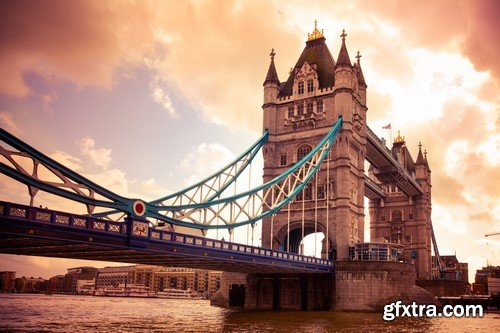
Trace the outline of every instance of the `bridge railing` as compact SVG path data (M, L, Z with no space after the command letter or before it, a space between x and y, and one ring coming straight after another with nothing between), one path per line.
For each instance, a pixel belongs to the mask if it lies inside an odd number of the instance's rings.
M327 266L333 266L333 262L328 260L270 249L219 240L162 230L150 227L145 221L133 221L147 225L140 236L132 230L132 234L137 237L142 237L151 241L175 243L237 253L242 253L272 258L278 260L291 260L311 264ZM46 209L0 201L0 215L11 219L26 220L37 223L48 224L71 228L86 229L91 231L128 237L127 223L111 221L87 216L72 214Z

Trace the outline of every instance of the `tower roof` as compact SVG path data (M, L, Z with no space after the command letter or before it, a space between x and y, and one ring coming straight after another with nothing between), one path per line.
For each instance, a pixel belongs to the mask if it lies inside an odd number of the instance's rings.
M342 39L342 43L337 60L335 67L350 66L352 66L347 49L345 43L345 38L347 35L344 29L342 33L340 36Z
M275 53L273 48L271 54L270 52L271 60L264 84L264 85L269 82L276 83L279 85L280 83L275 66L274 61L274 59Z
M325 39L322 32L320 32L316 27L312 34L309 34L309 37L305 47L300 56L296 64L292 69L288 78L287 81L282 84L280 91L280 96L287 96L292 95L292 90L296 72L306 61L311 65L316 64L316 69L319 81L319 88L323 88L333 86L334 80L334 70L335 62L325 42Z

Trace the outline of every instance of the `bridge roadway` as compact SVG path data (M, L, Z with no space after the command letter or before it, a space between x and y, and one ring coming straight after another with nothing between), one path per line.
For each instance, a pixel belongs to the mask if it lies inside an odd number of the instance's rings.
M423 194L423 191L420 185L410 173L397 162L390 151L385 145L367 125L366 137L367 141L366 149L367 148L366 158L368 162L374 166L377 177L385 178L389 181L394 181L399 188L406 194L409 196L414 196ZM381 197L369 187L379 186L376 184L370 184L365 178L365 188L368 189L367 195L371 198Z
M29 206L0 201L0 253L10 254L92 260L194 268L232 272L255 273L323 273L333 271L334 266L332 261L262 248L172 232L153 228L143 221L130 219L125 222L116 222Z

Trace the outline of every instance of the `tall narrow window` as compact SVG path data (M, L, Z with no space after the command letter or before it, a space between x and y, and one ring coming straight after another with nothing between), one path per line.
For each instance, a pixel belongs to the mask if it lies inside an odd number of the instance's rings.
M297 161L299 161L307 155L312 150L311 146L307 145L301 145L297 150Z
M280 157L280 166L286 166L287 164L287 156L286 154L282 154Z
M299 116L299 117L303 115L304 113L304 106L303 104L299 104L297 107L297 116Z
M313 102L308 102L307 105L307 113L311 114L313 111Z
M299 95L304 94L304 82L302 81L298 83L298 93Z
M288 118L293 118L294 116L294 110L293 106L292 106L288 108Z
M309 93L313 92L314 88L314 85L313 80L308 80L307 83L307 92Z
M323 100L319 100L318 102L317 100L317 113L322 113L323 111Z

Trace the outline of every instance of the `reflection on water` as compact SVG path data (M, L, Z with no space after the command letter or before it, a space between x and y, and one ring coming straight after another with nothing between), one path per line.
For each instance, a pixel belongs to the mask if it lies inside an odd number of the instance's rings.
M365 313L313 312L239 312L209 306L209 301L126 298L112 298L81 296L47 295L16 295L0 294L0 331L77 332L85 331L100 332L118 331L125 332L160 332L164 331L189 332L303 332L462 332L492 332L500 330L500 316L496 314L488 314L483 318L435 318L431 319L401 318L389 323L382 320L381 314Z

